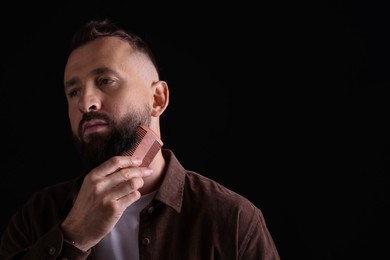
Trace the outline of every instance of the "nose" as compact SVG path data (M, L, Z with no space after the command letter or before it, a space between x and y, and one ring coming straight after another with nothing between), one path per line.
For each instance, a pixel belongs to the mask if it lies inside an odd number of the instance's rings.
M99 96L97 92L96 94L96 91L89 89L84 89L83 93L81 95L78 103L79 109L82 113L87 113L92 111L96 111L100 109L101 107L101 101Z

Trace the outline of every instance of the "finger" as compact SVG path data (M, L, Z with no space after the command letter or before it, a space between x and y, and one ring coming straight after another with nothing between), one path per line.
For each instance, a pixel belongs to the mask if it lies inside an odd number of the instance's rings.
M141 178L149 176L153 173L151 168L143 167L133 167L131 168L127 168L121 169L108 176L105 177L103 181L105 185L101 185L107 188L104 189L110 189L116 187L122 183L133 179L134 178Z
M144 185L144 181L143 178L139 177L135 177L125 182L123 182L111 190L110 194L111 198L108 199L115 200L119 200L123 198L123 197L130 196L134 198L138 196L134 195L131 195L132 193L137 192Z
M124 208L126 208L130 205L136 201L141 197L141 193L137 190L134 191L124 196L120 197L117 201L119 203L120 203L126 207Z
M127 207L136 201L141 197L141 193L137 190L136 190L120 198L118 201L119 202Z
M91 171L95 172L93 174L94 176L95 174L97 178L104 177L113 173L121 169L131 167L137 167L141 165L142 161L138 158L136 158L128 156L114 156L100 165Z
M152 169L147 167L139 167L135 168L128 168L120 169L112 175L117 177L115 178L119 178L118 175L122 178L123 181L126 181L136 177L146 177L151 175L152 173Z

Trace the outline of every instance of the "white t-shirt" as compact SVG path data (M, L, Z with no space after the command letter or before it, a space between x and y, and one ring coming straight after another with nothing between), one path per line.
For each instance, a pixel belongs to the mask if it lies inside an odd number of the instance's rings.
M106 260L110 259L121 260L139 260L139 255L138 238L140 213L152 200L156 192L152 192L143 196L127 208L111 232L106 235L95 247L96 255L98 260Z

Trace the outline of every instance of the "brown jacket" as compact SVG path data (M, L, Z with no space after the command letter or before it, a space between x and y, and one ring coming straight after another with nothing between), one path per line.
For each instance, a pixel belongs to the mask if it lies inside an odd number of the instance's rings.
M153 259L164 260L198 260L215 259L228 260L232 259L259 260L280 260L279 255L267 227L261 211L248 200L242 196L211 180L194 172L185 170L171 151L164 148L164 156L168 163L167 171L163 181L153 201L141 212L139 232L139 247L140 259L149 260ZM11 219L8 226L2 236L0 247L0 259L94 259L94 247L86 253L69 244L64 241L59 225L66 216L71 207L72 200L81 184L82 178L77 179L51 186L33 194L26 204L21 207Z

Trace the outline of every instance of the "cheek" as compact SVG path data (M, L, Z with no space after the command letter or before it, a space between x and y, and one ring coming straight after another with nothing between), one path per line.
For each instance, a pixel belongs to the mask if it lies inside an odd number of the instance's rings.
M105 109L105 113L106 113L114 120L122 118L122 117L127 115L130 111L130 113L133 111L134 101L130 99L126 99L120 100L116 99L118 100L116 102L112 102L109 104L105 104L104 111Z
M68 115L71 128L73 134L77 135L78 131L79 124L82 116L80 112L76 112L74 111L68 110Z

